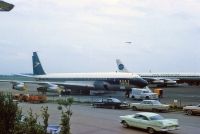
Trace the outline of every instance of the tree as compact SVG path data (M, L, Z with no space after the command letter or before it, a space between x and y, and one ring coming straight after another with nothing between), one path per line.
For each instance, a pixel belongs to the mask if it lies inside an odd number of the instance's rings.
M42 115L44 126L43 126L45 133L46 134L47 134L48 121L49 117L48 111L48 107L42 107L41 112L42 110Z
M28 111L28 116L26 117L25 118L23 121L16 122L16 126L15 129L14 134L45 134L45 130L44 130L43 126L37 123L37 120L39 116L37 114L33 115L33 114L31 107L29 113Z
M58 104L61 105L62 105L66 108L66 112L65 110L64 112L62 108L61 125L60 123L61 127L61 131L60 134L71 134L70 127L71 123L70 125L70 121L72 114L71 106L74 101L75 100L71 97L70 97L68 98L66 99L68 100L58 100Z
M14 129L16 117L17 110L18 108L17 103L13 102L12 95L8 93L9 94L5 94L1 92L0 95L0 133L5 134L12 134L14 133Z

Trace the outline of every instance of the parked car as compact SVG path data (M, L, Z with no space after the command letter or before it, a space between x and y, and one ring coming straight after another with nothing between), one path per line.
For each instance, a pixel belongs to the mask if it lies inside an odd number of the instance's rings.
M195 106L187 106L183 107L184 113L185 111L188 115L199 114L200 114L200 104L199 104Z
M179 125L178 120L176 119L165 119L161 116L159 114L148 112L141 112L131 115L120 116L122 126L125 127L135 127L147 130L148 132L148 133L152 134L156 132L166 132L176 130L180 128Z
M105 99L100 99L99 101L95 102L91 105L93 105L93 107L108 108L116 109L119 108L119 109L122 108L127 108L130 106L125 102L123 102L118 99L114 98L109 98Z
M132 109L133 110L144 110L159 111L168 111L169 109L169 105L166 105L161 103L157 100L144 100L139 103L131 103L130 106Z
M47 133L50 134L59 134L61 130L61 129L60 125L48 125L47 129Z

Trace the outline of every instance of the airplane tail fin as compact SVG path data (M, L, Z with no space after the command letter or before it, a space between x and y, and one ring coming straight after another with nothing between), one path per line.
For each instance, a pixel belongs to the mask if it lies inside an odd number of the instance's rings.
M120 72L129 72L124 65L120 60L121 59L116 59L116 61L119 73Z
M46 74L44 71L38 56L37 53L38 52L33 52L32 60L33 66L33 74L36 75L42 75Z
M0 11L9 11L13 9L14 7L14 5L0 0Z

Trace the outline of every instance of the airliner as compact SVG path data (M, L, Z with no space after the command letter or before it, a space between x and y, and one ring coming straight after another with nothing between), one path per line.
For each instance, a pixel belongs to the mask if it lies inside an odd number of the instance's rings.
M67 89L74 90L78 89L85 90L105 90L107 91L124 90L124 91L132 88L133 87L137 87L142 88L148 85L148 82L140 77L139 75L133 73L115 72L106 72L84 73L57 73L47 74L44 70L37 54L37 52L33 52L32 60L33 66L33 75L19 74L21 76L32 78L36 81L19 81L1 80L1 82L4 81L11 82L13 85L13 89L20 90L25 90L25 84L37 84L41 86L38 88L38 91L45 92L56 92L61 90L62 89Z
M168 86L175 85L183 83L186 83L190 85L200 85L200 74L198 73L137 73L138 75L147 81L148 81L149 84L154 84L158 86ZM128 70L122 62L118 59L116 61L119 73L120 72L129 72Z

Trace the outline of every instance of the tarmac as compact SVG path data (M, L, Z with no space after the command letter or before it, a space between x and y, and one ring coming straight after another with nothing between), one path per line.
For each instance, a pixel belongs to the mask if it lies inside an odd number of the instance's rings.
M90 104L90 102L110 96L118 98L123 101L136 102L130 98L129 99L124 96L124 92L114 92L116 93L97 96L91 96L73 95L63 96L60 98L66 99L69 97L73 97L76 101L83 102L88 102L86 103L73 104L71 108L73 113L71 120L71 130L72 134L146 134L146 132L142 130L134 128L124 128L121 126L119 116L129 114L133 114L140 111L132 111L131 109L121 110L113 109L93 108ZM164 92L163 97L159 99L163 103L172 104L176 100L178 101L178 105L182 106L192 104L200 104L200 87L196 86L191 86L183 85L185 86L176 87L162 88ZM179 112L159 113L166 118L174 118L179 120L180 125L181 129L169 133L180 134L196 134L200 132L200 116L190 116L186 115L181 111L177 111ZM26 116L31 107L34 113L38 113L36 114L41 115L41 106L48 106L49 110L48 111L50 115L49 120L49 124L60 124L61 114L61 110L58 110L58 104L52 103L31 104L31 103L20 102L18 105L22 108L24 116L25 114ZM0 84L0 91L7 92L12 92L13 94L18 93L24 93L22 92L11 89L12 85L8 83L4 82ZM35 85L30 85L28 93L31 94L37 94L36 87ZM55 100L61 97L56 94L47 94L50 101ZM39 118L39 122L41 122L41 118Z
M199 104L200 102L200 86L193 86L183 85L176 87L174 87L160 88L163 89L163 97L159 99L162 103L169 104L173 104L175 100L176 101L178 106L193 105ZM74 98L76 101L83 102L91 102L104 98L111 97L109 96L117 98L123 101L131 102L135 102L136 100L131 99L133 98L126 98L124 92L116 91L118 92L113 92L109 94L95 95L72 95L63 96L60 98L65 98L70 96ZM11 84L7 82L1 82L0 85L0 91L9 92L13 93L14 94L19 93L23 93L25 92L13 90L12 88L12 84ZM38 94L37 90L35 89L39 86L31 84L28 86L29 90L24 93L33 94ZM47 93L48 99L51 100L55 100L61 97L56 93ZM155 89L153 88L149 88L153 91Z

